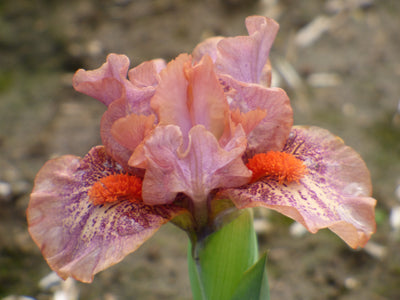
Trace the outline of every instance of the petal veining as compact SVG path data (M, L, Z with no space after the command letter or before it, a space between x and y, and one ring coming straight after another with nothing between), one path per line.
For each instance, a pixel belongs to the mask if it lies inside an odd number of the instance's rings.
M370 197L371 193L371 185L369 173L363 161L356 152L326 130L315 127L294 127L283 151L291 154L303 161L307 168L308 173L297 182L279 184L276 180L263 179L242 188L225 190L220 195L231 198L239 208L261 206L267 207L278 211L301 223L311 232L315 232L322 228L328 227L337 234L352 247L364 246L375 229L374 208L376 200Z
M146 165L146 171L143 183L143 199L146 204L160 204L171 203L177 194L181 192L192 198L193 201L204 201L211 190L220 187L231 187L243 185L249 181L251 173L243 163L241 157L245 149L246 141L243 135L240 143L238 137L236 146L228 151L222 148L214 136L201 125L197 125L190 130L188 147L183 147L182 134L178 126L171 125L163 127L159 127L154 130L152 135L146 140L143 153L134 153L129 163L133 166L142 166L136 164L144 162L140 155L145 155Z
M186 210L171 205L157 206L150 206L138 201L133 202L128 200L99 205L94 205L90 200L88 194L92 186L102 178L115 174L121 174L125 171L106 154L103 147L97 147L92 149L83 159L73 156L65 156L49 161L39 172L35 181L35 185L27 212L29 231L32 237L41 250L49 265L54 270L64 279L71 276L84 282L92 281L94 274L122 260L126 255L135 250L156 231L162 225Z
M191 64L191 57L186 54L181 54L174 60L168 63L167 67L160 72L160 82L156 92L151 101L151 106L159 118L160 125L166 125L171 124L178 125L181 129L185 137L192 126L190 118L189 109L187 103L187 93L188 83L184 71L184 66L187 64Z
M189 112L191 117L192 125L202 125L213 134L218 139L220 138L228 123L229 106L225 98L224 91L214 71L214 67L211 58L207 55L202 58L202 60L194 67L189 66L184 70L188 81L188 93L187 91Z

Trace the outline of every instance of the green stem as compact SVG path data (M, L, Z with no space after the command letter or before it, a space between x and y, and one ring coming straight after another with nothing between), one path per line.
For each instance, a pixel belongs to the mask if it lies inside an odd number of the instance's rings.
M192 244L189 244L188 251L188 260L190 276L193 293L194 300L207 300L207 298L202 280L201 279L201 270L200 261L198 258L197 249L196 251L197 246L192 249ZM192 266L194 262L195 266ZM189 259L192 258L193 256L193 259Z
M232 296L242 277L245 271L249 269L256 261L258 256L258 248L256 236L254 229L252 212L249 210L243 210L234 220L224 226L219 230L204 238L195 242L195 245L189 244L188 258L189 272L194 300L229 300Z

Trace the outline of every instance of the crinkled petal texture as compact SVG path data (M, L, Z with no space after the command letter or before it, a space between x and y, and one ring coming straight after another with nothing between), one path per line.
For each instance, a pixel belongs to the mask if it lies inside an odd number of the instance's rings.
M73 79L73 85L76 90L99 100L108 106L108 110L104 113L101 123L101 137L108 154L125 167L135 145L133 141L126 141L126 135L133 136L135 141L143 137L143 133L149 128L153 126L148 124L150 119L155 123L157 119L150 117L153 113L150 105L150 100L154 94L159 80L159 72L165 67L165 63L162 59L157 59L145 62L134 68L128 71L130 62L125 55L109 54L106 62L99 69L88 71L82 69L77 71ZM116 122L133 114L137 115L137 117L131 116L129 124L133 124L132 120L136 118L136 124L140 121L142 121L137 130L128 133L126 129L123 133L114 136L117 129L113 128ZM146 120L142 116L150 116ZM118 128L122 127L120 121ZM129 130L133 127L129 126Z
M32 237L41 250L49 265L54 270L64 279L70 276L84 282L91 282L96 273L122 260L126 255L135 250L156 231L162 225L178 215L183 214L186 210L171 205L149 206L139 201L133 202L128 199L101 205L93 205L89 199L88 193L94 183L106 176L125 172L122 168L106 154L103 147L95 147L83 159L73 156L64 156L47 162L37 175L35 185L27 212L28 217L29 231Z
M289 99L285 92L278 88L270 88L271 74L271 67L268 59L271 46L279 28L279 25L274 20L259 16L253 16L246 19L246 25L249 35L226 38L219 37L211 38L198 45L193 52L194 61L198 61L207 54L214 60L216 72L225 89L231 111L238 109L243 113L258 109L266 111L266 115L248 136L248 146L245 156L250 157L257 153L274 150L278 151L282 150L293 124L293 114Z
M153 94L158 81L158 74L165 66L165 62L160 59L153 60L145 62L129 71L129 81L127 77L130 61L125 55L109 54L105 63L99 68L95 70L89 71L81 69L77 71L73 78L73 85L76 90L97 99L102 102L107 106L116 100L122 98L126 98L127 104L142 112L149 111L150 106L149 99Z
M123 55L110 54L107 58L107 61L98 69L91 71L86 71L81 69L76 72L73 78L73 85L76 90L99 100L107 106L115 100L120 98L125 93L124 88L124 82L129 66L129 59Z
M186 54L181 54L175 60L170 62L165 70L160 73L160 82L156 92L151 101L151 106L159 117L160 125L174 124L180 127L186 143L186 137L190 129L195 125L204 125L218 140L228 125L229 106L225 98L223 87L220 84L217 76L214 71L214 66L211 58L207 55L203 57L201 61L193 66L191 56Z
M356 152L326 130L316 127L294 127L283 151L292 154L297 158L303 161L307 167L308 173L298 183L280 184L276 181L262 179L245 187L234 189L228 189L221 192L219 196L232 199L238 208L262 206L275 210L303 224L309 231L314 233L322 228L328 228L332 230L353 248L365 245L376 228L374 213L376 200L370 197L371 193L371 185L369 172L363 161Z
M281 151L288 137L293 124L293 112L290 104L290 100L285 91L279 88L267 88L257 84L246 84L238 81L228 76L221 75L221 79L230 89L230 107L232 110L237 109L244 113L257 109L266 110L266 115L248 135L248 146L246 151L247 157L252 157L254 154L269 151Z
M205 201L210 191L215 188L240 186L248 182L252 174L245 166L241 158L246 146L246 141L244 136L237 138L235 147L228 151L221 147L213 134L208 131L201 125L197 125L190 130L188 147L184 147L182 133L179 127L175 125L166 125L168 126L157 127L141 149L142 153L134 153L129 163L135 166L146 166L146 171L143 183L143 199L146 204L164 204L171 203L175 198L177 194L182 192L188 196L195 202Z
M129 161L129 165L146 169L143 185L143 200L149 204L163 204L172 202L178 193L183 193L190 197L194 202L205 202L210 191L215 188L239 186L247 183L251 176L251 172L246 168L242 160L242 156L246 148L246 134L240 123L229 131L231 113L221 85L214 71L214 67L211 59L208 55L204 56L199 63L193 65L191 56L184 54L179 56L173 61L161 72L159 85L151 104L159 118L159 124L135 151ZM222 137L224 142L220 143Z
M156 120L155 115L141 115L130 113L126 109L123 98L112 103L104 114L101 121L101 138L108 154L120 164L124 167L128 167L127 163L135 148L139 145L154 126L155 120Z
M211 38L198 45L193 51L194 59L198 60L206 53L212 57L215 62L217 73L229 75L239 81L250 83L258 83L266 86L270 86L270 65L268 60L270 49L280 26L274 20L259 16L251 16L246 19L246 27L250 36L240 36L229 38Z

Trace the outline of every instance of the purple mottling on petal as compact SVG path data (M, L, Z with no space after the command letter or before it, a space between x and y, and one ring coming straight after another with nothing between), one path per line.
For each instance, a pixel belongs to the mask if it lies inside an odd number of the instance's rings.
M66 156L48 162L38 174L27 212L30 234L41 249L44 256L52 268L63 278L72 277L85 282L90 282L96 273L122 260L126 255L135 250L156 231L162 225L177 215L184 213L183 209L171 205L165 206L151 207L142 203L124 201L96 206L91 204L88 193L92 185L103 177L113 174L124 173L123 169L107 155L103 147L95 147L82 159L72 156Z
M307 167L308 173L301 179L299 183L281 184L275 181L264 179L240 188L223 190L219 193L219 197L228 197L240 208L262 206L276 210L288 216L301 223L313 233L322 228L328 227L337 234L352 247L364 246L375 230L374 207L377 201L371 197L371 185L369 173L363 161L356 152L326 130L315 127L293 127L283 151L292 154L297 158L303 161Z

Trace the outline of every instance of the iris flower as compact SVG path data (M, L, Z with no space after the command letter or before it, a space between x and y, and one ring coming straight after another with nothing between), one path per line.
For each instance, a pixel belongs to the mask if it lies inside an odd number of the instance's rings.
M246 19L248 35L228 38L218 37L209 39L198 45L191 55L183 53L167 64L162 60L147 61L129 71L129 60L125 55L110 54L99 69L91 71L79 70L73 78L73 88L104 103L108 107L101 120L101 137L104 145L93 147L84 158L68 155L48 161L37 174L27 213L30 233L50 266L63 278L71 277L89 283L96 273L120 261L128 254L134 251L164 224L170 221L184 229L193 240L213 230L218 217L229 211L259 206L275 210L303 224L313 234L322 228L329 228L353 248L363 247L375 230L374 211L375 201L371 196L371 185L369 173L363 161L357 153L328 131L317 127L293 126L292 111L288 97L282 89L270 87L271 75L269 52L279 25L269 18L254 16Z

